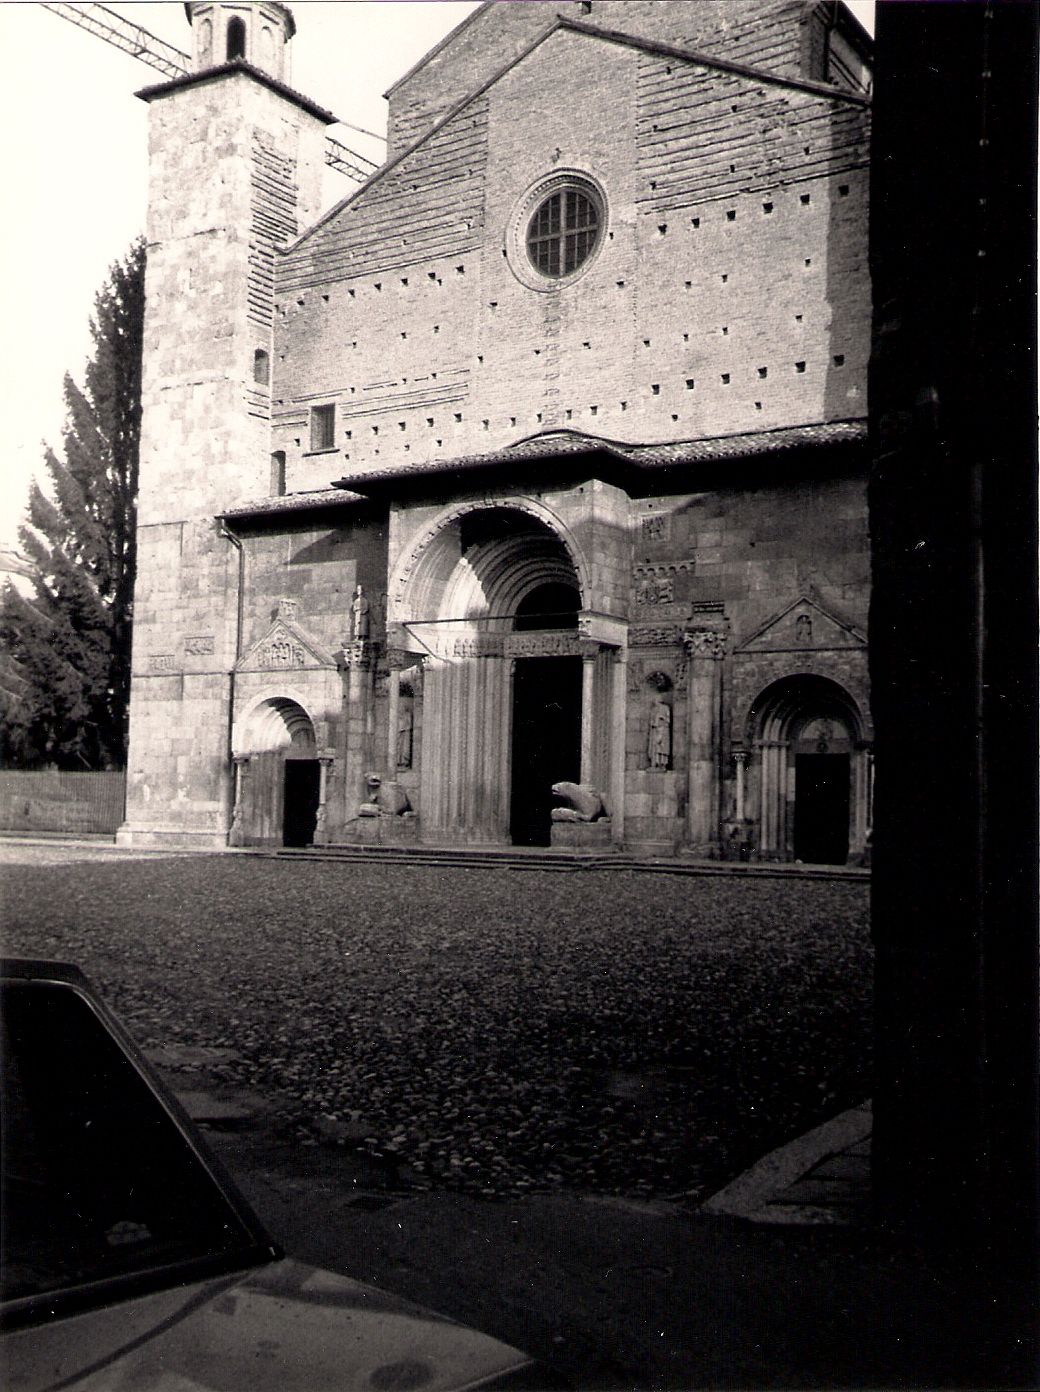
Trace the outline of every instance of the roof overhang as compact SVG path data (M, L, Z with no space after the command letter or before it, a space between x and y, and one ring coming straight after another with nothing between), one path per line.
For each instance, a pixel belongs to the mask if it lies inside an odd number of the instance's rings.
M140 89L134 95L148 103L175 91L201 85L221 79L230 75L241 74L248 76L289 101L327 125L338 124L338 118L300 93L244 60L236 60Z
M816 457L821 449L846 451L868 439L866 419L799 426L766 432L644 445L628 444L565 430L546 432L493 452L423 462L355 475L334 482L332 487L383 502L464 489L469 493L514 486L521 474L527 487L543 483L556 489L577 485L592 478L621 488L632 496L658 494L699 480L690 480L691 469L699 475L717 477L717 467L733 462Z
M330 489L276 496L248 501L217 514L218 522L233 523L277 519L283 517L295 519L316 514L341 511L351 507L370 506L370 500L353 491L337 486Z

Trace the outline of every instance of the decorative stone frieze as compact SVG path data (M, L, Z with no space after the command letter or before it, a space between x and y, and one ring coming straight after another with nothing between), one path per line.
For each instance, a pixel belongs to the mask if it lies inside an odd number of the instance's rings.
M257 646L253 653L254 665L264 669L280 669L306 666L306 652L303 645L287 634L275 634Z
M683 630L680 624L656 625L646 625L638 624L632 626L629 631L629 644L634 647L643 646L667 646L681 643L683 636Z
M295 615L297 607L296 601L279 600L272 626L265 635L246 652L237 664L237 670L293 670L318 667L335 667L335 659L314 636L306 632L289 614Z
M205 635L193 635L185 638L184 648L185 654L195 656L213 654L215 649L215 637L211 634Z
M582 656L582 641L577 634L546 631L505 635L505 655L512 658L547 656Z
M482 633L465 637L456 638L453 642L450 651L450 656L456 659L497 658L503 656L503 642L505 635L490 633Z
M664 543L671 540L671 516L667 514L657 514L642 517L641 522L641 537L644 543Z

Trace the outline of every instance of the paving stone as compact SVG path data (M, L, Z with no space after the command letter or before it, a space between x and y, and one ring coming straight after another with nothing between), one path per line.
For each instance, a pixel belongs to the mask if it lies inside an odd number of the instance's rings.
M264 1109L263 1104L259 1099L221 1098L207 1091L190 1089L175 1089L175 1096L194 1121L220 1125L241 1125L255 1119Z
M814 1205L838 1203L843 1204L853 1201L857 1191L848 1181L840 1180L819 1179L808 1176L791 1185L780 1194L774 1197L771 1203L798 1204L802 1203Z
M810 1177L814 1179L847 1181L854 1184L870 1182L870 1168L869 1157L850 1154L841 1154L829 1158L823 1161L810 1172Z

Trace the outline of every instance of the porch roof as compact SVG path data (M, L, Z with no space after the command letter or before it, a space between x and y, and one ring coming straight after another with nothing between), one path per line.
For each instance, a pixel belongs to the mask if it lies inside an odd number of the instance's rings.
M333 488L370 498L390 499L446 481L465 483L467 490L494 485L514 476L517 465L569 460L570 466L553 472L560 479L588 471L582 465L595 464L597 476L635 493L658 492L673 471L693 465L754 458L864 442L867 437L867 420L858 419L790 427L776 430L672 442L638 444L622 442L567 429L545 431L498 450L442 459L434 459L354 474L333 482Z

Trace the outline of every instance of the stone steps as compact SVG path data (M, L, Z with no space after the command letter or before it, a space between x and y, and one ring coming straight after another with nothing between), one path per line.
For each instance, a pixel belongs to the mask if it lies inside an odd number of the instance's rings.
M332 845L256 852L273 858L312 861L337 861L389 865L554 871L619 870L700 876L851 881L870 882L870 869L851 866L750 863L697 860L690 858L647 858L624 852L583 853L564 849L492 847L473 848L417 846Z

